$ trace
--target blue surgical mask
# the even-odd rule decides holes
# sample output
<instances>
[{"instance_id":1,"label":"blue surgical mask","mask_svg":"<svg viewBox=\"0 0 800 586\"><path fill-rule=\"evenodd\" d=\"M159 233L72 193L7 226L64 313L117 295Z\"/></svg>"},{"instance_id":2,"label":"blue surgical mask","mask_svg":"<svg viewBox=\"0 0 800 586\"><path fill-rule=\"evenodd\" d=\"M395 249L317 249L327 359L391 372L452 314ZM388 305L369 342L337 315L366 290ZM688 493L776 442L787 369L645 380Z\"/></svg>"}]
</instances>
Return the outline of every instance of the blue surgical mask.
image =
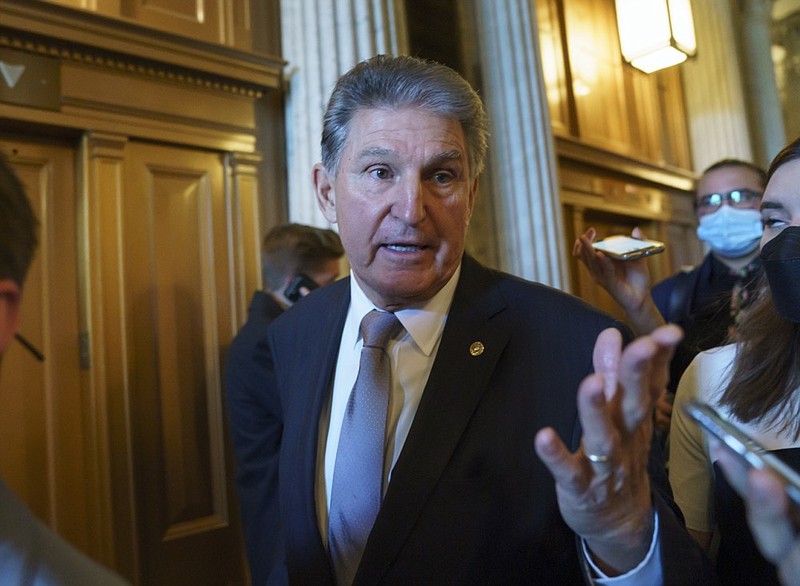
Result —
<instances>
[{"instance_id":1,"label":"blue surgical mask","mask_svg":"<svg viewBox=\"0 0 800 586\"><path fill-rule=\"evenodd\" d=\"M738 209L724 204L716 211L701 217L697 232L698 237L709 245L712 250L723 257L736 258L748 255L758 247L763 229L760 212L752 209Z\"/></svg>"}]
</instances>

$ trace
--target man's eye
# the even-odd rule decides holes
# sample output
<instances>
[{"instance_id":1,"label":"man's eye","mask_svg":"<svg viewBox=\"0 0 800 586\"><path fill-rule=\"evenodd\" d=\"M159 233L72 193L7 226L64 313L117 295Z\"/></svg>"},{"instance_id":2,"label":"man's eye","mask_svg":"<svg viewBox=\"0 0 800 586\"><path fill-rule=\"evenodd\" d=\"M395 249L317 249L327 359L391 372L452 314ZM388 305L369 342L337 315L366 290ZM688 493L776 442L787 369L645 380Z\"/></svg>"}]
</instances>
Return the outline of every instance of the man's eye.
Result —
<instances>
[{"instance_id":1,"label":"man's eye","mask_svg":"<svg viewBox=\"0 0 800 586\"><path fill-rule=\"evenodd\" d=\"M370 169L369 174L374 178L383 180L391 178L391 174L388 169L381 167Z\"/></svg>"},{"instance_id":2,"label":"man's eye","mask_svg":"<svg viewBox=\"0 0 800 586\"><path fill-rule=\"evenodd\" d=\"M452 181L453 177L451 173L447 172L438 172L433 175L434 181L438 184L446 184Z\"/></svg>"}]
</instances>

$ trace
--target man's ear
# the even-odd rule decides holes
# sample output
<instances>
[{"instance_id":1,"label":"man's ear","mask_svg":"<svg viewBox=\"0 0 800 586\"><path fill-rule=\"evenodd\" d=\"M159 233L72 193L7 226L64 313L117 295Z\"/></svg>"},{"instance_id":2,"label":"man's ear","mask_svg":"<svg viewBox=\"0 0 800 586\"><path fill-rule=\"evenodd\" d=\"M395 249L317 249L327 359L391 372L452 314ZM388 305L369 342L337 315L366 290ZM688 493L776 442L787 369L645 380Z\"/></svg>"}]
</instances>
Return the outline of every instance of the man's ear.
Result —
<instances>
[{"instance_id":1,"label":"man's ear","mask_svg":"<svg viewBox=\"0 0 800 586\"><path fill-rule=\"evenodd\" d=\"M17 329L19 317L19 310L21 298L21 291L18 285L12 279L0 279L0 355L4 352L9 342L13 337Z\"/></svg>"},{"instance_id":2,"label":"man's ear","mask_svg":"<svg viewBox=\"0 0 800 586\"><path fill-rule=\"evenodd\" d=\"M318 206L327 220L332 223L337 223L336 212L336 201L334 183L334 177L331 177L327 171L321 163L317 163L314 167L313 172L313 181L317 199Z\"/></svg>"}]
</instances>

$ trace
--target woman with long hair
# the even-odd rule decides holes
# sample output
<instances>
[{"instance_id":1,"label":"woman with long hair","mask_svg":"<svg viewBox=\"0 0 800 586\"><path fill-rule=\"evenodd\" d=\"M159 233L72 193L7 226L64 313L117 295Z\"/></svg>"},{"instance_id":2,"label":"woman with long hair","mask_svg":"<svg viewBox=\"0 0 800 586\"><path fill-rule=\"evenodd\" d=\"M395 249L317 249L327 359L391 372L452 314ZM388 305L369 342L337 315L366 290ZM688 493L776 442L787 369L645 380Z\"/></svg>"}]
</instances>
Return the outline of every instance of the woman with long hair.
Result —
<instances>
[{"instance_id":1,"label":"woman with long hair","mask_svg":"<svg viewBox=\"0 0 800 586\"><path fill-rule=\"evenodd\" d=\"M755 439L795 468L800 468L800 145L799 138L781 151L769 167L767 186L760 206L764 231L761 242L761 257L765 273L759 284L757 296L738 325L736 343L700 353L686 371L678 387L671 427L669 474L676 501L683 511L689 531L715 558L718 574L722 584L778 584L778 577L772 564L761 556L746 523L744 503L717 468L718 454L711 450L701 430L683 410L682 406L693 399L709 403L725 416L742 427Z\"/></svg>"}]
</instances>

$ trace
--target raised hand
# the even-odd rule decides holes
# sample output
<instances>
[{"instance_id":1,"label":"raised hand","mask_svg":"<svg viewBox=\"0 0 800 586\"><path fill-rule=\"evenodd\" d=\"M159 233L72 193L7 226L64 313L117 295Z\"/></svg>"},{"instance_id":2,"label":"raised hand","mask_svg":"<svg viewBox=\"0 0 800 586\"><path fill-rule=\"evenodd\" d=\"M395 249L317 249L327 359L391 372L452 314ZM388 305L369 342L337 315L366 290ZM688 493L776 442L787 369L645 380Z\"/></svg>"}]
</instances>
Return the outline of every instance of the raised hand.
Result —
<instances>
[{"instance_id":1,"label":"raised hand","mask_svg":"<svg viewBox=\"0 0 800 586\"><path fill-rule=\"evenodd\" d=\"M625 261L613 259L593 248L592 243L596 236L596 229L590 228L576 240L573 249L573 255L584 264L595 282L605 289L625 311L638 334L647 334L664 323L653 302L650 293L650 277L646 259L643 258ZM637 238L644 238L639 228L635 228L631 235Z\"/></svg>"},{"instance_id":2,"label":"raised hand","mask_svg":"<svg viewBox=\"0 0 800 586\"><path fill-rule=\"evenodd\" d=\"M603 331L595 343L594 360L595 373L583 380L578 392L578 411L583 431L582 446L572 454L552 428L540 430L536 438L536 450L555 478L560 511L567 524L585 540L598 566L609 575L625 573L638 565L645 557L653 536L653 514L647 465L653 428L653 410L668 380L668 367L674 348L681 338L681 330L675 326L665 326L635 340L622 350L620 333L614 328Z\"/></svg>"}]
</instances>

